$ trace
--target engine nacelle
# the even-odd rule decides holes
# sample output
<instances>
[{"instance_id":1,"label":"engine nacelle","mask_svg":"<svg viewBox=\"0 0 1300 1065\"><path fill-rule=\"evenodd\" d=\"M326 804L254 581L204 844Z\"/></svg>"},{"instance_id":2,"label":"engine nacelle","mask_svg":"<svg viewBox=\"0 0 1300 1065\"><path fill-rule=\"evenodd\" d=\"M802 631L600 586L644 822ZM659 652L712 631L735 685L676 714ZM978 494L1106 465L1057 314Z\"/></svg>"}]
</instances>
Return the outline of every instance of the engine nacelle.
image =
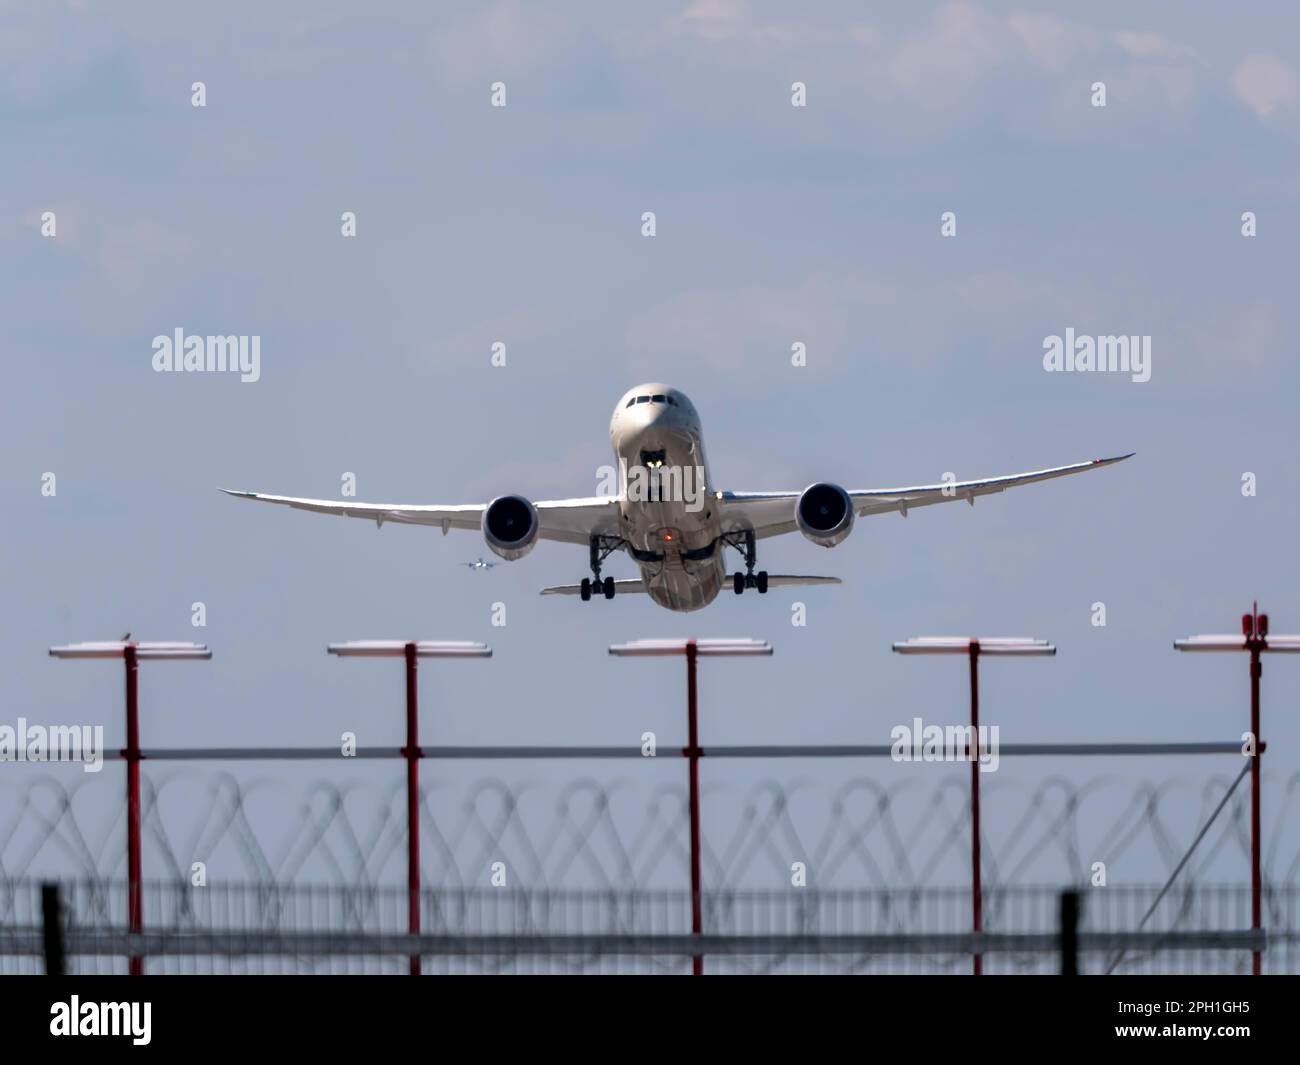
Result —
<instances>
[{"instance_id":1,"label":"engine nacelle","mask_svg":"<svg viewBox=\"0 0 1300 1065\"><path fill-rule=\"evenodd\" d=\"M519 495L507 495L496 498L488 504L483 513L481 527L486 543L492 552L503 559L511 561L521 558L531 551L537 541L540 527L537 511L530 501Z\"/></svg>"},{"instance_id":2,"label":"engine nacelle","mask_svg":"<svg viewBox=\"0 0 1300 1065\"><path fill-rule=\"evenodd\" d=\"M827 483L816 483L807 487L799 496L795 510L796 522L801 533L809 540L821 546L829 548L837 545L847 538L853 527L855 514L851 499L846 491L838 485Z\"/></svg>"}]
</instances>

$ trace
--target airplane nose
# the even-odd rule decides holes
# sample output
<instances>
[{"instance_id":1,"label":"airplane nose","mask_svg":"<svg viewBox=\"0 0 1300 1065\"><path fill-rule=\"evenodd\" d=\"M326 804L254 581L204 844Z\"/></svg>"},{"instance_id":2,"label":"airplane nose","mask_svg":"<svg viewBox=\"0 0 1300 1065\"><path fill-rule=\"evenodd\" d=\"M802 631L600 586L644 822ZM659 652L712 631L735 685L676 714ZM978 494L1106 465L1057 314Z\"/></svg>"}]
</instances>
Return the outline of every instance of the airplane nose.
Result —
<instances>
[{"instance_id":1,"label":"airplane nose","mask_svg":"<svg viewBox=\"0 0 1300 1065\"><path fill-rule=\"evenodd\" d=\"M638 403L633 407L633 411L638 421L643 424L652 424L658 421L665 414L667 407L661 403L648 402L646 403Z\"/></svg>"},{"instance_id":2,"label":"airplane nose","mask_svg":"<svg viewBox=\"0 0 1300 1065\"><path fill-rule=\"evenodd\" d=\"M685 455L690 452L687 428L676 407L664 401L656 402L652 400L644 403L635 403L622 411L616 426L617 446L626 453L650 452L653 459L661 451L669 453L664 457Z\"/></svg>"},{"instance_id":3,"label":"airplane nose","mask_svg":"<svg viewBox=\"0 0 1300 1065\"><path fill-rule=\"evenodd\" d=\"M687 465L696 461L696 453L693 439L690 434L679 430L672 422L665 424L651 424L634 434L627 442L633 445L640 464L647 467Z\"/></svg>"},{"instance_id":4,"label":"airplane nose","mask_svg":"<svg viewBox=\"0 0 1300 1065\"><path fill-rule=\"evenodd\" d=\"M643 438L648 434L653 434L663 424L665 417L665 410L663 405L646 403L637 405L626 412L628 416L624 421L625 434L633 438Z\"/></svg>"}]
</instances>

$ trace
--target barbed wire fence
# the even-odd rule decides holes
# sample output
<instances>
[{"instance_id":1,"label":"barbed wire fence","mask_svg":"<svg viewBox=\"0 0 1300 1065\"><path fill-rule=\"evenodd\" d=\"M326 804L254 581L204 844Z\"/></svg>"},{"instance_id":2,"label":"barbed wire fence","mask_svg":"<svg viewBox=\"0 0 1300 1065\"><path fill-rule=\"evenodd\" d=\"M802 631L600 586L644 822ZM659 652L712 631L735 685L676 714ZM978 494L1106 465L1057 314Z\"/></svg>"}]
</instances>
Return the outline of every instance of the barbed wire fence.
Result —
<instances>
[{"instance_id":1,"label":"barbed wire fence","mask_svg":"<svg viewBox=\"0 0 1300 1065\"><path fill-rule=\"evenodd\" d=\"M691 899L681 889L690 863L685 790L678 784L592 777L523 783L500 776L430 780L420 794L422 939L405 933L405 791L402 779L311 780L304 788L280 779L247 779L228 769L147 763L142 779L145 869L143 939L126 929L125 825L115 772L66 779L31 766L0 781L0 966L38 972L36 887L47 878L64 884L70 939L77 971L117 971L136 950L153 971L400 971L415 952L435 971L682 971ZM854 776L840 783L763 781L705 788L711 810L702 839L704 926L712 971L960 972L975 944L962 922L970 890L944 881L960 875L969 823L969 800L956 774L934 785ZM1115 869L1137 854L1172 872L1233 781L1217 772L1203 780L1125 781L1111 773L1076 782L1063 777L986 787L986 818L1001 826L985 845L985 930L978 946L991 972L1051 972L1056 964L1056 899L1061 886L1083 886L1082 953L1094 972L1122 945L1128 948L1117 971L1249 971L1249 890L1208 881L1248 860L1247 797L1235 792L1144 930L1137 928L1161 884L1091 886L1093 860ZM1267 972L1296 972L1300 858L1276 846L1266 852ZM1278 821L1287 821L1300 794L1300 773L1287 781ZM802 887L790 882L795 861L810 871ZM212 879L196 886L194 862ZM499 865L502 886L487 886Z\"/></svg>"},{"instance_id":2,"label":"barbed wire fence","mask_svg":"<svg viewBox=\"0 0 1300 1065\"><path fill-rule=\"evenodd\" d=\"M423 971L425 960L444 971L674 971L709 954L723 971L950 971L987 957L992 971L1050 971L1067 928L1058 908L1062 888L1081 893L1077 943L1084 971L1249 971L1267 955L1267 971L1295 971L1300 854L1292 834L1300 774L1273 783L1268 836L1258 830L1258 794L1237 788L1257 760L1240 769L1155 780L1109 772L982 781L971 764L983 751L972 730L963 758L890 781L890 746L699 746L695 728L695 660L698 655L772 653L759 641L643 641L614 650L656 655L684 652L688 664L690 741L649 758L636 747L423 747L418 742L417 657L489 657L483 644L364 641L330 647L332 653L406 657L408 742L402 748L244 748L150 749L140 744L135 679L137 659L211 656L202 645L106 643L51 649L67 657L123 658L127 666L127 747L105 757L126 772L125 804L117 770L84 775L78 766L6 768L0 776L0 967L36 971L43 931L65 927L71 966L82 971L194 971ZM1134 759L1146 774L1161 756L1242 758L1238 743L1002 744L1002 758ZM51 920L42 882L60 883L62 919ZM549 779L517 779L508 767L555 768ZM763 765L762 776L742 781L719 766ZM385 770L394 759L407 763L404 782ZM273 778L252 776L250 769L273 764ZM690 765L688 789L672 767ZM828 766L853 767L838 782ZM712 767L701 790L700 762ZM985 821L974 812L982 789Z\"/></svg>"},{"instance_id":3,"label":"barbed wire fence","mask_svg":"<svg viewBox=\"0 0 1300 1065\"><path fill-rule=\"evenodd\" d=\"M459 889L480 886L491 861L503 861L513 876L538 889L581 887L632 891L644 886L678 884L688 865L684 789L670 782L650 786L632 777L600 779L585 773L572 780L519 782L501 776L431 782L420 791L420 830L427 849L421 872L426 885ZM144 853L153 875L189 881L192 863L219 854L228 879L289 884L307 878L376 887L401 875L406 833L403 781L315 779L302 788L283 780L241 778L231 771L188 767L143 774ZM859 775L840 782L763 780L740 789L724 782L706 790L711 801L734 815L727 824L712 819L702 848L707 881L718 886L787 881L792 860L804 860L821 885L905 889L924 888L962 861L970 807L960 780L887 782ZM1002 827L986 847L985 876L992 886L1013 886L1027 875L1064 884L1089 881L1093 860L1114 866L1138 850L1158 861L1171 874L1192 840L1185 829L1205 822L1232 782L1231 775L1217 773L1202 780L1175 778L1152 782L1102 774L1080 782L1056 774L1035 783L986 784L987 800ZM92 880L124 876L124 818L114 775L76 775L72 782L32 766L0 779L0 877L16 879L46 875ZM1214 824L1186 870L1188 880L1200 881L1223 865L1224 855L1243 862L1249 855L1246 795L1237 793ZM1278 886L1300 886L1300 854L1285 852L1281 830L1265 853L1266 879ZM1293 774L1280 791L1285 801L1274 822L1288 824L1300 801L1300 774ZM192 816L183 825L165 816L171 797ZM274 824L258 812L278 809Z\"/></svg>"}]
</instances>

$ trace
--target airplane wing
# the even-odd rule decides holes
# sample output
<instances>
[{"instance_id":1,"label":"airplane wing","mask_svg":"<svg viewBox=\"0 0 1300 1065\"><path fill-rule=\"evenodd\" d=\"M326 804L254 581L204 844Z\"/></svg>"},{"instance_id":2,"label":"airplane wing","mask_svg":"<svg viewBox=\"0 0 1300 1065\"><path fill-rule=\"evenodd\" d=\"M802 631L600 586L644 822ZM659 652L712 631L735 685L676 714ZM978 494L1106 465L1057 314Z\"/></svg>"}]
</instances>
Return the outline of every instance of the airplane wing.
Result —
<instances>
[{"instance_id":1,"label":"airplane wing","mask_svg":"<svg viewBox=\"0 0 1300 1065\"><path fill-rule=\"evenodd\" d=\"M287 506L313 512L375 521L378 527L387 522L440 527L445 535L450 529L479 530L486 504L457 504L453 505L364 503L289 497L225 489L219 489L231 496ZM592 533L618 534L617 508L613 497L590 497L585 498L536 502L540 539L588 545Z\"/></svg>"},{"instance_id":2,"label":"airplane wing","mask_svg":"<svg viewBox=\"0 0 1300 1065\"><path fill-rule=\"evenodd\" d=\"M1001 492L1008 488L1100 468L1128 459L1133 453L1030 472L983 479L897 488L854 490L848 492L858 517L898 511L904 518L912 508L963 500L973 505L975 497ZM794 509L801 492L722 492L723 531L753 530L758 539L785 534L797 530Z\"/></svg>"}]
</instances>

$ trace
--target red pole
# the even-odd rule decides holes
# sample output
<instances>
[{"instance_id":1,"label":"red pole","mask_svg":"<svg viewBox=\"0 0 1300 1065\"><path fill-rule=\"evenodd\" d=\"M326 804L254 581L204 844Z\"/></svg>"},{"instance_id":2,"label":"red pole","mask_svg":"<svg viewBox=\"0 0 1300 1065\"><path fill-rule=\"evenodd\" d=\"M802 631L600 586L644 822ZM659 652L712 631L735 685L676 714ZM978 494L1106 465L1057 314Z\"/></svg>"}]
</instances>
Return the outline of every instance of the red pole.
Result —
<instances>
[{"instance_id":1,"label":"red pole","mask_svg":"<svg viewBox=\"0 0 1300 1065\"><path fill-rule=\"evenodd\" d=\"M418 693L417 644L409 641L405 646L406 674L406 745L402 752L407 762L408 871L408 930L412 936L420 934L420 886L419 831L420 827L418 766L420 754L418 735ZM421 974L421 956L417 953L410 957L410 975L417 976Z\"/></svg>"},{"instance_id":2,"label":"red pole","mask_svg":"<svg viewBox=\"0 0 1300 1065\"><path fill-rule=\"evenodd\" d=\"M1251 768L1251 822L1252 930L1261 930L1261 846L1260 819L1261 815L1260 762L1262 747L1260 736L1260 680L1262 672L1261 654L1262 640L1257 632L1249 641L1251 660L1251 730L1255 744ZM1262 975L1262 955L1257 949L1253 953L1252 970L1254 976Z\"/></svg>"},{"instance_id":3,"label":"red pole","mask_svg":"<svg viewBox=\"0 0 1300 1065\"><path fill-rule=\"evenodd\" d=\"M971 847L972 873L972 925L974 933L979 934L982 929L982 884L980 843L979 720L978 664L980 649L978 640L972 640L969 649L971 707L971 731L974 750L971 762L971 805L972 827ZM982 955L976 951L973 955L973 975L982 975Z\"/></svg>"},{"instance_id":4,"label":"red pole","mask_svg":"<svg viewBox=\"0 0 1300 1065\"><path fill-rule=\"evenodd\" d=\"M123 648L126 673L126 747L124 753L127 765L127 839L128 861L128 917L129 931L133 934L142 933L141 826L139 762L140 758L138 708L138 667L136 645L128 644ZM133 955L129 959L129 974L143 975L143 958Z\"/></svg>"},{"instance_id":5,"label":"red pole","mask_svg":"<svg viewBox=\"0 0 1300 1065\"><path fill-rule=\"evenodd\" d=\"M701 863L700 844L700 812L698 763L700 750L698 742L697 703L697 645L693 640L686 643L686 651L688 690L688 754L690 775L689 790L690 842L691 854L692 934L702 935ZM693 960L693 975L703 975L703 955L694 955Z\"/></svg>"}]
</instances>

